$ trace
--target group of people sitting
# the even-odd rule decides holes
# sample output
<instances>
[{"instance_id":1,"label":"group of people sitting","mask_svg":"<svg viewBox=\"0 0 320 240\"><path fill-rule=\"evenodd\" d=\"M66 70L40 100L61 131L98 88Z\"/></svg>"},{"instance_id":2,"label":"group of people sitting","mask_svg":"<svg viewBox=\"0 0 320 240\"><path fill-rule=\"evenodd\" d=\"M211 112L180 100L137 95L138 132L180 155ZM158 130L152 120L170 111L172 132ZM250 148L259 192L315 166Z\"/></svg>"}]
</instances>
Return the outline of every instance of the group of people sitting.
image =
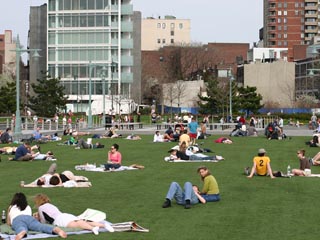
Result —
<instances>
[{"instance_id":1,"label":"group of people sitting","mask_svg":"<svg viewBox=\"0 0 320 240\"><path fill-rule=\"evenodd\" d=\"M252 178L254 176L270 176L270 178L280 177L301 176L309 176L311 173L311 165L320 165L320 151L314 158L308 159L305 155L305 150L301 149L297 151L297 155L299 162L299 168L295 169L292 169L292 171L285 174L280 171L273 171L271 167L271 162L270 158L266 155L266 150L262 148L258 150L258 155L253 158L253 165L251 169L248 166L245 170L245 174L246 174L248 178Z\"/></svg>"}]
</instances>

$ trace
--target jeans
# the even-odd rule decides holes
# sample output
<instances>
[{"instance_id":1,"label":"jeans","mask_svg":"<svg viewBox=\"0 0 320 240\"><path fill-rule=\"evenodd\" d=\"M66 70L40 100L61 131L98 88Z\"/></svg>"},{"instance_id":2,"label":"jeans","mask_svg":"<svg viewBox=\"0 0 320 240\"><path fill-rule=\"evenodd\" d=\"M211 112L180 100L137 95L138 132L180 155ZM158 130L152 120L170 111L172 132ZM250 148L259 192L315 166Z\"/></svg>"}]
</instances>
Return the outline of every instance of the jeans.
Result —
<instances>
[{"instance_id":1,"label":"jeans","mask_svg":"<svg viewBox=\"0 0 320 240\"><path fill-rule=\"evenodd\" d=\"M81 148L82 147L84 149L88 149L92 146L88 144L84 139L80 139L78 142L77 146Z\"/></svg>"},{"instance_id":2,"label":"jeans","mask_svg":"<svg viewBox=\"0 0 320 240\"><path fill-rule=\"evenodd\" d=\"M106 170L113 169L111 168L116 169L117 169L121 167L121 165L119 164L113 164L109 163L111 164L107 163L109 164L104 164Z\"/></svg>"},{"instance_id":3,"label":"jeans","mask_svg":"<svg viewBox=\"0 0 320 240\"><path fill-rule=\"evenodd\" d=\"M196 155L197 154L193 154L189 156L189 159L192 160L215 160L215 157L213 156L208 156L204 157Z\"/></svg>"},{"instance_id":4,"label":"jeans","mask_svg":"<svg viewBox=\"0 0 320 240\"><path fill-rule=\"evenodd\" d=\"M206 201L207 202L215 202L220 200L220 195L218 194L201 194L201 195Z\"/></svg>"},{"instance_id":5,"label":"jeans","mask_svg":"<svg viewBox=\"0 0 320 240\"><path fill-rule=\"evenodd\" d=\"M171 200L174 198L179 205L183 205L185 204L185 200L190 200L191 205L192 204L196 204L200 202L199 201L193 190L192 185L190 182L186 182L184 185L184 192L178 183L176 182L172 182L170 186L166 197L167 199Z\"/></svg>"},{"instance_id":6,"label":"jeans","mask_svg":"<svg viewBox=\"0 0 320 240\"><path fill-rule=\"evenodd\" d=\"M29 215L20 215L16 217L15 217L12 222L12 228L15 232L17 234L23 231L25 231L27 232L28 230L45 233L52 234L53 232L54 227L49 225L40 223L40 222L33 217Z\"/></svg>"}]
</instances>

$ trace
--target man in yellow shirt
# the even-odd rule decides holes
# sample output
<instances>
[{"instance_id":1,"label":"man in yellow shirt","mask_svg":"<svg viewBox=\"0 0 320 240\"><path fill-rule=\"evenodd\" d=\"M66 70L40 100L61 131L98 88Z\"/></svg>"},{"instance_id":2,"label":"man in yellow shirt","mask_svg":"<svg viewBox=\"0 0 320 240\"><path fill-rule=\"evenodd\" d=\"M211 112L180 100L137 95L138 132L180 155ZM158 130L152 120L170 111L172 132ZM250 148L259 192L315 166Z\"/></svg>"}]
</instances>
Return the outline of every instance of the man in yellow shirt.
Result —
<instances>
[{"instance_id":1,"label":"man in yellow shirt","mask_svg":"<svg viewBox=\"0 0 320 240\"><path fill-rule=\"evenodd\" d=\"M270 158L267 156L265 156L266 152L265 149L262 148L258 150L258 156L254 157L253 162L253 166L251 170L251 172L249 176L246 177L251 178L255 175L262 176L264 176L268 175L272 178L276 178L273 175L270 163Z\"/></svg>"}]
</instances>

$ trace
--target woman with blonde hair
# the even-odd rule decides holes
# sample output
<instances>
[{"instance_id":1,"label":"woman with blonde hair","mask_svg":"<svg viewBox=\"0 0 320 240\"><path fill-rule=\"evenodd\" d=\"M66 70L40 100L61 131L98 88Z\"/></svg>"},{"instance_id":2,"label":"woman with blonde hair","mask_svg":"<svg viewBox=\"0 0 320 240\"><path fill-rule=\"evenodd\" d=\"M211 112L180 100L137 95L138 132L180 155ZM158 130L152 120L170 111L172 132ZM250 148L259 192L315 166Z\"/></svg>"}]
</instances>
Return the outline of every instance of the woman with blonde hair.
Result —
<instances>
[{"instance_id":1,"label":"woman with blonde hair","mask_svg":"<svg viewBox=\"0 0 320 240\"><path fill-rule=\"evenodd\" d=\"M56 206L52 204L48 196L44 194L37 194L34 198L35 205L39 211L33 216L36 218L42 223L49 223L61 227L75 228L79 228L83 229L90 230L96 235L100 234L99 233L99 228L105 228L110 232L114 232L113 227L107 223L91 222L80 219L76 216L68 213L62 213Z\"/></svg>"}]
</instances>

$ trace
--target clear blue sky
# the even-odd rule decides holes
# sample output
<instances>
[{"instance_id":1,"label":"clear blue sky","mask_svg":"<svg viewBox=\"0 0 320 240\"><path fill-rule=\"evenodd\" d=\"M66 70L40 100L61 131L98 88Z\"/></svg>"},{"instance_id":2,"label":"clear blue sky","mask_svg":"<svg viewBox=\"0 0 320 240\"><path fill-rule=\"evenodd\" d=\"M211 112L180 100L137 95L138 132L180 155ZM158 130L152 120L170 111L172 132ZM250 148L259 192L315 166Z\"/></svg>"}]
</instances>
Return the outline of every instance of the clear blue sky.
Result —
<instances>
[{"instance_id":1,"label":"clear blue sky","mask_svg":"<svg viewBox=\"0 0 320 240\"><path fill-rule=\"evenodd\" d=\"M173 15L178 18L191 20L191 37L192 41L205 43L212 42L231 42L252 43L258 41L259 31L263 24L263 0L196 0L132 0L135 11L141 11L143 17L155 17L167 15ZM22 44L26 47L29 22L29 12L30 6L38 6L47 2L47 0L2 0L0 20L0 33L3 33L5 29L13 30L13 36L19 34Z\"/></svg>"}]
</instances>

